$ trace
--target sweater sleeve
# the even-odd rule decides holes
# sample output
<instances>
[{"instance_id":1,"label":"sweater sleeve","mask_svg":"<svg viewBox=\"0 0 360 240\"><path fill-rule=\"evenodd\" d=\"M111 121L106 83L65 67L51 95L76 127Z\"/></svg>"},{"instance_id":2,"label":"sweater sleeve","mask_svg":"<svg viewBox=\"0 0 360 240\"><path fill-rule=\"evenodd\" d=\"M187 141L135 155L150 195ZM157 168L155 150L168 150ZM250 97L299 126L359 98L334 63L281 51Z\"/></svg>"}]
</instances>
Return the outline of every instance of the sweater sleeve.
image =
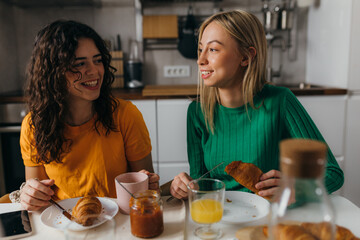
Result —
<instances>
[{"instance_id":1,"label":"sweater sleeve","mask_svg":"<svg viewBox=\"0 0 360 240\"><path fill-rule=\"evenodd\" d=\"M323 137L311 118L304 108L292 92L288 91L284 102L285 126L288 136L284 137L291 138L301 138L318 140L326 143ZM325 177L325 186L328 192L331 193L339 189L343 185L344 181L344 175L335 158L329 147L328 148L327 159L327 163Z\"/></svg>"},{"instance_id":2,"label":"sweater sleeve","mask_svg":"<svg viewBox=\"0 0 360 240\"><path fill-rule=\"evenodd\" d=\"M200 105L197 104L197 102L193 102L188 106L187 119L187 144L188 160L190 168L190 176L194 179L198 178L207 171L204 161L204 152L202 144L202 138L205 130L207 132L206 128L201 127L201 126L197 112L201 112Z\"/></svg>"}]
</instances>

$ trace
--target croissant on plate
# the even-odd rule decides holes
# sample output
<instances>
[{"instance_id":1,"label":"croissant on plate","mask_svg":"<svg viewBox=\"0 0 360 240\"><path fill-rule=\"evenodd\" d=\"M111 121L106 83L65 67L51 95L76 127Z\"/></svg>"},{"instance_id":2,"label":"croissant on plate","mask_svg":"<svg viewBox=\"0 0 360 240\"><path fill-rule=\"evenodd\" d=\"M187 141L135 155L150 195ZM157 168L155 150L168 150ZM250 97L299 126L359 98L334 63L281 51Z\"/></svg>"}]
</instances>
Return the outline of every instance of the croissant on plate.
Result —
<instances>
[{"instance_id":1,"label":"croissant on plate","mask_svg":"<svg viewBox=\"0 0 360 240\"><path fill-rule=\"evenodd\" d=\"M328 223L324 222L316 223L305 222L300 225L306 230L306 231L310 233L318 239L325 240L331 239L331 235L329 234L330 230L330 226ZM359 240L359 238L355 237L352 232L348 229L344 227L336 225L336 231L335 240Z\"/></svg>"},{"instance_id":2,"label":"croissant on plate","mask_svg":"<svg viewBox=\"0 0 360 240\"><path fill-rule=\"evenodd\" d=\"M317 238L306 232L307 231L300 226L298 225L286 225L280 224L278 225L277 225L274 231L275 231L275 239L278 240L317 240Z\"/></svg>"},{"instance_id":3,"label":"croissant on plate","mask_svg":"<svg viewBox=\"0 0 360 240\"><path fill-rule=\"evenodd\" d=\"M72 210L72 214L76 222L84 226L88 226L92 225L95 219L101 214L102 208L101 202L99 201L97 197L91 197L90 196L86 197L80 198L75 206Z\"/></svg>"},{"instance_id":4,"label":"croissant on plate","mask_svg":"<svg viewBox=\"0 0 360 240\"><path fill-rule=\"evenodd\" d=\"M255 165L251 163L247 163L240 161L233 161L232 163L228 164L225 168L225 172L231 176L239 183L253 192L257 194L260 191L254 187L260 180L261 175L263 174L262 170ZM270 199L269 197L265 197L266 199Z\"/></svg>"},{"instance_id":5,"label":"croissant on plate","mask_svg":"<svg viewBox=\"0 0 360 240\"><path fill-rule=\"evenodd\" d=\"M328 240L332 238L330 234L331 230L331 226L327 223L323 222L319 223L313 223L305 222L298 225L289 225L279 224L275 229L275 240L305 240L309 239L322 240ZM352 232L348 229L344 227L336 225L336 231L335 240L360 240L360 239L354 236ZM268 226L263 227L263 232L266 237L268 237Z\"/></svg>"}]
</instances>

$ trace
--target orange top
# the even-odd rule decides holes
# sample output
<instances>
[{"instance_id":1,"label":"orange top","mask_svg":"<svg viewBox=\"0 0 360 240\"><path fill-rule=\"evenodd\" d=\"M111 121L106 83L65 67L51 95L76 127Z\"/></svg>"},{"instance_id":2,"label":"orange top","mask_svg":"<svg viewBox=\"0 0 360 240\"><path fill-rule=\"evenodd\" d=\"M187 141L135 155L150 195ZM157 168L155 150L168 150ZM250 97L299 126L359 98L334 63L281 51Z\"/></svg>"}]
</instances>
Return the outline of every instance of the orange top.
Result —
<instances>
[{"instance_id":1,"label":"orange top","mask_svg":"<svg viewBox=\"0 0 360 240\"><path fill-rule=\"evenodd\" d=\"M72 140L71 151L63 156L62 163L51 162L50 164L39 164L35 163L36 148L30 144L33 138L33 132L29 129L30 113L25 117L22 124L20 142L23 161L25 166L37 166L44 165L48 177L55 180L55 195L60 199L79 197L87 195L93 195L101 197L116 197L116 193L114 180L116 176L127 171L128 167L127 161L136 161L142 159L151 153L151 144L148 131L140 112L131 102L123 100L119 100L119 105L113 115L115 124L118 131L111 131L106 137L104 133L104 128L99 127L101 134L98 134L94 127L95 117L81 126L72 126L66 125L64 133L66 138Z\"/></svg>"}]
</instances>

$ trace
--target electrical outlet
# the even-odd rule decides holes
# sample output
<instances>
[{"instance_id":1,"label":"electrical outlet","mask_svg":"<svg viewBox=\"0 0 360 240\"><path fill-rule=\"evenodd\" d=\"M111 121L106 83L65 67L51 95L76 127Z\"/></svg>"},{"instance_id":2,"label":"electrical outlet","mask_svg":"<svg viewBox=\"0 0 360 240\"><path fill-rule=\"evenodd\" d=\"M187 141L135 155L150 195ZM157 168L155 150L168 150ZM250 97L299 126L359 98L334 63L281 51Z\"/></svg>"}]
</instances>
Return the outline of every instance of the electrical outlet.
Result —
<instances>
[{"instance_id":1,"label":"electrical outlet","mask_svg":"<svg viewBox=\"0 0 360 240\"><path fill-rule=\"evenodd\" d=\"M167 65L169 66L164 66L164 77L170 78L185 77L190 77L190 66L188 65L173 65L171 66Z\"/></svg>"}]
</instances>

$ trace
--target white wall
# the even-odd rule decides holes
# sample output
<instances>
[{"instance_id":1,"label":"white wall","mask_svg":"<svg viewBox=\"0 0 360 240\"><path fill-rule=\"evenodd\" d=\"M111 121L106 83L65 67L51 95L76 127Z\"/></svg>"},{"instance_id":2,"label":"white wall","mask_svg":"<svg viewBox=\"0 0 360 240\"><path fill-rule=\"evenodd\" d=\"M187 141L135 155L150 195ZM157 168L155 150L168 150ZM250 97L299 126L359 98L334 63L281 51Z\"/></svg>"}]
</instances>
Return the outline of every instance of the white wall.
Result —
<instances>
[{"instance_id":1,"label":"white wall","mask_svg":"<svg viewBox=\"0 0 360 240\"><path fill-rule=\"evenodd\" d=\"M143 76L146 83L151 84L197 84L197 67L196 60L184 58L176 49L172 50L166 50L151 50L145 51L145 59L146 63ZM306 73L307 22L308 9L298 9L297 13L298 19L296 27L297 31L296 37L292 43L292 49L295 53L295 57L291 58L288 51L281 52L279 48L274 47L273 65L275 70L279 70L281 58L282 58L282 73L280 78L273 78L274 83L298 83L306 81L305 71ZM240 9L254 13L258 17L260 21L263 21L263 15L261 11L263 2L260 0L223 0L220 5L223 6L223 10ZM165 14L174 14L186 17L189 4L184 4L178 3L176 4L170 4L159 6L158 5L144 9L144 15ZM188 78L165 78L163 75L163 67L166 65L189 65L191 69L191 76ZM193 3L193 11L194 15L209 16L214 13L214 4L207 2ZM279 3L279 1L273 1L271 7ZM275 45L279 45L278 41Z\"/></svg>"},{"instance_id":2,"label":"white wall","mask_svg":"<svg viewBox=\"0 0 360 240\"><path fill-rule=\"evenodd\" d=\"M0 93L22 88L24 84L25 69L30 56L35 35L41 27L50 22L60 18L78 20L91 26L104 38L115 40L116 34L120 34L124 53L128 53L129 40L135 38L135 19L134 0L102 0L102 7L37 7L23 8L8 6L0 0L0 34L0 56L8 56L7 60L1 57L5 64L0 64ZM145 84L197 84L197 69L196 60L184 58L175 48L174 50L153 50L145 52L145 60L143 74L143 80ZM283 53L283 71L282 78L274 80L278 82L284 82L288 83L305 81L306 47L305 43L307 28L307 11L299 11L297 59L291 62L287 57L287 53ZM255 13L262 22L262 0L222 0L223 10L238 9L243 9ZM191 76L187 78L163 78L163 65L189 65L191 69ZM172 6L158 7L144 9L144 14L174 14L186 16L188 4L176 4ZM207 16L212 14L214 5L208 2L194 4L194 14ZM278 57L274 55L274 67L279 67ZM274 51L279 53L279 48Z\"/></svg>"}]
</instances>

